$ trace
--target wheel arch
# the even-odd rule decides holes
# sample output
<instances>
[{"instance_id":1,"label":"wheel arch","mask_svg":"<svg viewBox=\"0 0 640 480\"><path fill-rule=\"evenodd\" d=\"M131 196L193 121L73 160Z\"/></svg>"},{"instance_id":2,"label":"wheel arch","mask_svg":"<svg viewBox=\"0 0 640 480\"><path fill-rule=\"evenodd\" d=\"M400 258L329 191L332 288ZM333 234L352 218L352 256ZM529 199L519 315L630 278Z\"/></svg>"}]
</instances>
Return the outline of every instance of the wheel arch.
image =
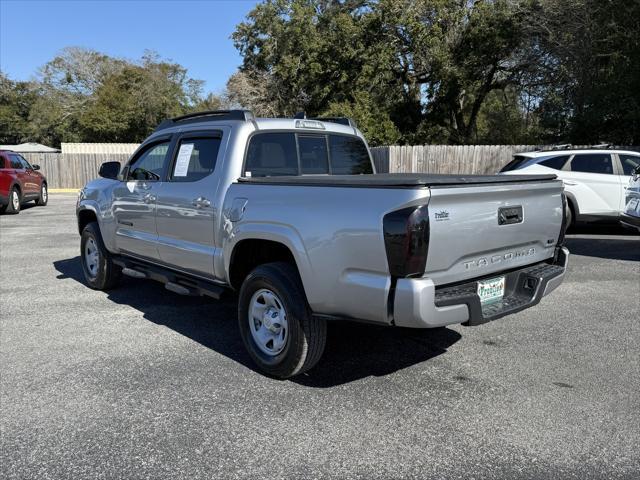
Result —
<instances>
[{"instance_id":1,"label":"wheel arch","mask_svg":"<svg viewBox=\"0 0 640 480\"><path fill-rule=\"evenodd\" d=\"M566 188L564 192L564 193L567 199L567 202L570 209L571 209L574 216L574 222L576 221L578 216L580 213L577 200L574 194L570 192L566 191Z\"/></svg>"},{"instance_id":2,"label":"wheel arch","mask_svg":"<svg viewBox=\"0 0 640 480\"><path fill-rule=\"evenodd\" d=\"M224 262L227 282L238 291L243 281L251 270L261 264L279 261L285 261L292 264L297 270L307 296L309 295L309 277L311 269L305 249L299 236L284 226L264 225L260 229L252 230L245 230L232 237L232 241L225 247Z\"/></svg>"},{"instance_id":3,"label":"wheel arch","mask_svg":"<svg viewBox=\"0 0 640 480\"><path fill-rule=\"evenodd\" d=\"M77 215L78 228L78 232L81 236L84 229L89 223L94 222L98 223L98 216L95 210L89 206L85 206L78 210Z\"/></svg>"}]
</instances>

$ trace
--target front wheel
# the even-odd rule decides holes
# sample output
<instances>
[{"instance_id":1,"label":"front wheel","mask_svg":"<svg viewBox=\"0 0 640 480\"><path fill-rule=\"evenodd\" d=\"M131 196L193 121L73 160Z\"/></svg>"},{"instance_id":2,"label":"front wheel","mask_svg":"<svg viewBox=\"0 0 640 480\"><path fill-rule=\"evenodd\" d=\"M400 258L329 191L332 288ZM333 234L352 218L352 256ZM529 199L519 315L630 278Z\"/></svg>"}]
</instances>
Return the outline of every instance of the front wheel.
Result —
<instances>
[{"instance_id":1,"label":"front wheel","mask_svg":"<svg viewBox=\"0 0 640 480\"><path fill-rule=\"evenodd\" d=\"M309 370L319 361L326 343L326 321L313 316L309 308L301 281L297 270L290 264L282 262L275 262L259 266L249 274L243 283L239 294L238 317L241 336L250 356L261 370L277 378L288 378Z\"/></svg>"},{"instance_id":2,"label":"front wheel","mask_svg":"<svg viewBox=\"0 0 640 480\"><path fill-rule=\"evenodd\" d=\"M91 222L84 228L81 238L81 260L84 276L87 283L91 288L98 290L107 290L116 286L119 282L121 275L121 268L114 264L110 253L106 248L102 240L98 224L95 222Z\"/></svg>"},{"instance_id":3,"label":"front wheel","mask_svg":"<svg viewBox=\"0 0 640 480\"><path fill-rule=\"evenodd\" d=\"M17 188L13 187L10 193L9 198L8 204L6 208L6 213L13 214L17 214L20 212L21 204L20 194Z\"/></svg>"},{"instance_id":4,"label":"front wheel","mask_svg":"<svg viewBox=\"0 0 640 480\"><path fill-rule=\"evenodd\" d=\"M40 195L36 200L36 202L35 202L37 206L46 206L48 202L48 193L47 184L43 183L40 190Z\"/></svg>"}]
</instances>

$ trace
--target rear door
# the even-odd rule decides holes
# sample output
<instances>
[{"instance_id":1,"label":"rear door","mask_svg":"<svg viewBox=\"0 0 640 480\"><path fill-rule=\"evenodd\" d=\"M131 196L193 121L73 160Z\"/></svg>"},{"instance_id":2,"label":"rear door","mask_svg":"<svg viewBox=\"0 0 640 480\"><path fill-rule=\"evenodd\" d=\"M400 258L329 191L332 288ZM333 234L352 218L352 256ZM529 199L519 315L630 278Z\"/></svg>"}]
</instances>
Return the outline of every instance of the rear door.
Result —
<instances>
[{"instance_id":1,"label":"rear door","mask_svg":"<svg viewBox=\"0 0 640 480\"><path fill-rule=\"evenodd\" d=\"M164 177L166 167L170 149L172 145L171 136L156 139L140 148L125 169L126 178L114 188L112 205L113 213L116 223L116 246L121 252L153 260L159 260L159 255L157 247L156 208L157 193Z\"/></svg>"},{"instance_id":2,"label":"rear door","mask_svg":"<svg viewBox=\"0 0 640 480\"><path fill-rule=\"evenodd\" d=\"M610 153L584 153L574 155L562 177L568 189L576 198L581 215L595 215L599 216L618 215L622 199L621 177L616 174L612 157Z\"/></svg>"},{"instance_id":3,"label":"rear door","mask_svg":"<svg viewBox=\"0 0 640 480\"><path fill-rule=\"evenodd\" d=\"M166 181L158 186L156 223L157 227L159 256L163 263L189 272L208 277L214 277L214 220L219 211L220 205L215 204L216 194L220 180L221 160L224 155L222 143L226 126L215 130L184 133L177 138L167 173Z\"/></svg>"}]
</instances>

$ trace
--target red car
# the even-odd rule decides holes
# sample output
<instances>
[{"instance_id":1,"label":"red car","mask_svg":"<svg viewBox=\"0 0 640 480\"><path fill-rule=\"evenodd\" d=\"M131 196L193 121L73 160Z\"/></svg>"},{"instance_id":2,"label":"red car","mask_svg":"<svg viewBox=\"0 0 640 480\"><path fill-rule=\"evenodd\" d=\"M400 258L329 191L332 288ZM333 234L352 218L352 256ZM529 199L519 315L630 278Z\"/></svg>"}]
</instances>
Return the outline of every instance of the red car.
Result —
<instances>
[{"instance_id":1,"label":"red car","mask_svg":"<svg viewBox=\"0 0 640 480\"><path fill-rule=\"evenodd\" d=\"M42 206L46 205L48 200L47 181L44 175L37 171L40 167L37 165L30 165L22 156L15 152L8 150L0 150L0 212L14 213L18 213L22 204L35 199L36 205Z\"/></svg>"}]
</instances>

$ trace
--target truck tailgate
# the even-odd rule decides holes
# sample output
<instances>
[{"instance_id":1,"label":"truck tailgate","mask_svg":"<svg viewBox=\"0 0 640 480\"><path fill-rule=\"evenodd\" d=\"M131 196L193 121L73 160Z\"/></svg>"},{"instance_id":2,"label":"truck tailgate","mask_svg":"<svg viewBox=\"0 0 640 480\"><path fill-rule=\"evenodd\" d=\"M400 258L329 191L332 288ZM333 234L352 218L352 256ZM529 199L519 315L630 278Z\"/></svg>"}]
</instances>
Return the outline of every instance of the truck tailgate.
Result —
<instances>
[{"instance_id":1,"label":"truck tailgate","mask_svg":"<svg viewBox=\"0 0 640 480\"><path fill-rule=\"evenodd\" d=\"M541 180L536 182L526 182L515 184L489 183L485 185L431 186L431 197L429 202L430 232L425 276L431 278L436 285L443 285L507 270L542 261L553 256L563 221L562 182L557 180Z\"/></svg>"}]
</instances>

